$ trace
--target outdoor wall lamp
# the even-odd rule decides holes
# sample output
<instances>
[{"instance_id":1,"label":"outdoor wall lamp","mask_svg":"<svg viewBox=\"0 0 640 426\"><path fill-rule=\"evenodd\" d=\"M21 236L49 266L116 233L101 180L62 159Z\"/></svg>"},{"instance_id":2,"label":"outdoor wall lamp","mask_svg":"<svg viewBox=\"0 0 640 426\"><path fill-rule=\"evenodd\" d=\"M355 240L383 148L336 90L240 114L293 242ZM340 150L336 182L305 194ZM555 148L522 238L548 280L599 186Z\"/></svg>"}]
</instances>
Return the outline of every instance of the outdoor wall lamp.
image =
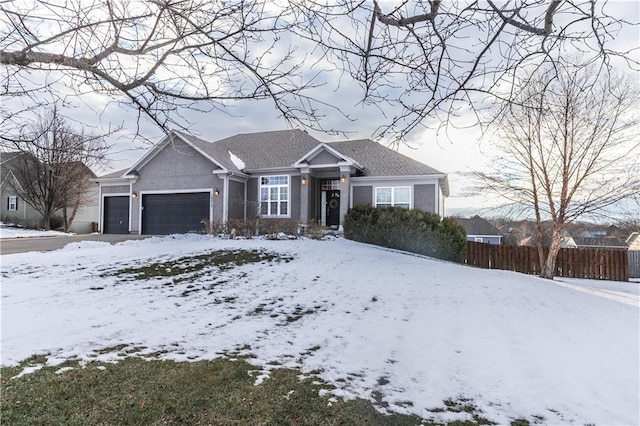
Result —
<instances>
[{"instance_id":1,"label":"outdoor wall lamp","mask_svg":"<svg viewBox=\"0 0 640 426\"><path fill-rule=\"evenodd\" d=\"M307 183L307 179L306 177L302 177L301 179L301 183L302 185L306 185Z\"/></svg>"},{"instance_id":2,"label":"outdoor wall lamp","mask_svg":"<svg viewBox=\"0 0 640 426\"><path fill-rule=\"evenodd\" d=\"M138 194L136 192L132 192L131 197L132 198L134 199L138 197Z\"/></svg>"},{"instance_id":3,"label":"outdoor wall lamp","mask_svg":"<svg viewBox=\"0 0 640 426\"><path fill-rule=\"evenodd\" d=\"M215 197L216 196L219 196L220 194L220 190L216 188L214 192Z\"/></svg>"},{"instance_id":4,"label":"outdoor wall lamp","mask_svg":"<svg viewBox=\"0 0 640 426\"><path fill-rule=\"evenodd\" d=\"M344 183L347 181L347 176L343 174L341 177L341 182Z\"/></svg>"}]
</instances>

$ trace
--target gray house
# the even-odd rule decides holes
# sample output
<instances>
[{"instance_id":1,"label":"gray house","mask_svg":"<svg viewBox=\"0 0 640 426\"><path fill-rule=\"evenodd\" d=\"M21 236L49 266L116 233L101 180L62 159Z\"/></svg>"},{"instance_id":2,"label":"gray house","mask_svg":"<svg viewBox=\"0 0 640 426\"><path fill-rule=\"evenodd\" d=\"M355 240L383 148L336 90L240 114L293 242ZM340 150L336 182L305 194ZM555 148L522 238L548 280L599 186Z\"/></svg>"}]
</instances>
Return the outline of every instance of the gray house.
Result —
<instances>
[{"instance_id":1,"label":"gray house","mask_svg":"<svg viewBox=\"0 0 640 426\"><path fill-rule=\"evenodd\" d=\"M318 223L324 226L340 227L350 207L360 204L413 208L444 215L444 198L449 195L448 179L445 174L370 140L354 140L338 142L321 142L299 129L237 135L213 142L208 142L175 130L147 152L131 168L100 177L96 180L100 185L100 228L103 233L168 234L202 230L203 219L215 223L225 223L230 220L252 219L257 217L289 220L301 224Z\"/></svg>"},{"instance_id":2,"label":"gray house","mask_svg":"<svg viewBox=\"0 0 640 426\"><path fill-rule=\"evenodd\" d=\"M499 229L492 225L484 219L477 215L471 218L455 218L456 222L465 228L468 241L487 243L496 245L500 245L502 241L502 235Z\"/></svg>"}]
</instances>

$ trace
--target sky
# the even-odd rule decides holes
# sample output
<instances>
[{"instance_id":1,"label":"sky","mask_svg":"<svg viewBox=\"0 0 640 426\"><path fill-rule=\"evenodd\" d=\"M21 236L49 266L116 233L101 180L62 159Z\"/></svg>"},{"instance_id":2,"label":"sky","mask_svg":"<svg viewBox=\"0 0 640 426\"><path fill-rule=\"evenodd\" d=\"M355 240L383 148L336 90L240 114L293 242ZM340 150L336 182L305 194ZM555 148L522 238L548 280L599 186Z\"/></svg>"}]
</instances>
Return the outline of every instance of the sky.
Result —
<instances>
[{"instance_id":1,"label":"sky","mask_svg":"<svg viewBox=\"0 0 640 426\"><path fill-rule=\"evenodd\" d=\"M493 154L488 138L483 136L478 126L474 126L470 110L466 108L458 112L460 116L458 124L470 124L469 128L455 128L452 123L444 122L446 132L438 132L434 129L442 123L443 118L430 118L408 136L405 143L399 147L400 152L448 174L452 193L446 202L447 214L484 212L491 215L491 211L486 209L494 205L494 200L482 193L471 194L474 183L471 178L473 173L487 169ZM107 139L112 146L105 167L95 172L102 174L130 166L143 155L145 150L162 138L162 132L144 116L139 117L136 111L122 105L118 94L107 96L84 90L74 83L64 79L56 87L59 96L65 96L65 109L67 117L86 130L101 133L114 126L123 126L123 130ZM329 108L322 111L325 115L321 123L322 127L344 130L348 134L337 136L309 130L312 135L322 141L345 139L371 138L380 126L399 111L383 104L361 104L362 88L346 75L338 73L326 63L320 61L316 81L324 85L313 94L318 98L341 109L350 119ZM203 113L182 109L178 111L189 123L189 129L194 135L206 140L213 141L240 133L287 129L291 127L277 112L272 102L267 100L258 102L229 103L224 109ZM640 16L640 6L634 1L611 2L611 10L626 16ZM614 41L619 46L639 47L640 43L638 32L633 30L622 34ZM293 60L312 61L317 53L311 45L297 41L298 50ZM29 73L30 84L39 85L54 78L54 74L39 74ZM4 104L10 111L30 107L25 99L14 99ZM135 139L131 136L137 132L143 136ZM85 92L81 97L77 96L77 89ZM391 2L382 2L383 6L390 7ZM385 145L389 140L378 140Z\"/></svg>"},{"instance_id":2,"label":"sky","mask_svg":"<svg viewBox=\"0 0 640 426\"><path fill-rule=\"evenodd\" d=\"M449 412L443 401L467 397L486 419L503 425L522 418L534 424L639 424L639 379L640 287L639 283L568 279L546 280L508 271L478 269L333 237L322 240L235 240L188 234L111 244L78 240L57 251L2 255L2 299L1 365L14 365L35 354L45 355L46 365L54 368L70 358L89 368L103 369L107 375L112 362L130 354L179 361L196 361L234 354L247 355L256 368L256 383L266 380L273 368L299 368L303 374L315 374L336 388L329 392L338 398L381 399L392 410L442 421L473 420L468 412ZM275 255L273 259L236 267L207 260L222 250L240 250ZM154 266L156 271L168 271L168 275L140 276L134 270ZM43 364L25 366L24 373L41 368ZM202 270L193 262L207 262Z\"/></svg>"}]
</instances>

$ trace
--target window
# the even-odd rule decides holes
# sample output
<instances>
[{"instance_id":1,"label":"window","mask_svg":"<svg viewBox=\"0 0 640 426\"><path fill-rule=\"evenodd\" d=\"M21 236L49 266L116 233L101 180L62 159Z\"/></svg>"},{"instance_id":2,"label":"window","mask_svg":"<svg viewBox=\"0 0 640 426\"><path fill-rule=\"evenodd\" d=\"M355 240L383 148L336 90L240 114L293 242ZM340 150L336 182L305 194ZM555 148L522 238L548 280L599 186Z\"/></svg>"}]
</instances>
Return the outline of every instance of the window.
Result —
<instances>
[{"instance_id":1,"label":"window","mask_svg":"<svg viewBox=\"0 0 640 426\"><path fill-rule=\"evenodd\" d=\"M410 201L411 187L382 187L380 188L376 188L376 207L387 207L396 206L406 208L410 208Z\"/></svg>"},{"instance_id":2,"label":"window","mask_svg":"<svg viewBox=\"0 0 640 426\"><path fill-rule=\"evenodd\" d=\"M479 242L481 243L483 242L483 238L481 237L475 237L475 242Z\"/></svg>"},{"instance_id":3,"label":"window","mask_svg":"<svg viewBox=\"0 0 640 426\"><path fill-rule=\"evenodd\" d=\"M266 216L289 216L289 176L269 176L267 177L261 177L260 190L260 214Z\"/></svg>"},{"instance_id":4,"label":"window","mask_svg":"<svg viewBox=\"0 0 640 426\"><path fill-rule=\"evenodd\" d=\"M18 201L17 196L9 196L8 199L8 210L11 211L17 211L17 209Z\"/></svg>"}]
</instances>

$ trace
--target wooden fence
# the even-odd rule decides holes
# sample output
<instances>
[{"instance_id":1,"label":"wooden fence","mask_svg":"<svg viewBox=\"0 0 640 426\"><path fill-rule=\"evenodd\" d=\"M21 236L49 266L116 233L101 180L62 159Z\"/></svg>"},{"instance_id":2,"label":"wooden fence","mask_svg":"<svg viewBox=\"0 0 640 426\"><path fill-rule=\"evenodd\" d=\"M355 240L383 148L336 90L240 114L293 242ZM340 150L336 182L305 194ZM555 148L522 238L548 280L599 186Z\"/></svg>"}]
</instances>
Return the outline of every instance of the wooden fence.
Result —
<instances>
[{"instance_id":1,"label":"wooden fence","mask_svg":"<svg viewBox=\"0 0 640 426\"><path fill-rule=\"evenodd\" d=\"M566 277L624 281L628 281L629 275L629 258L626 250L581 248L562 248L558 254L555 275L561 277ZM487 269L495 269L508 270L530 274L540 274L541 270L537 247L498 245L474 242L468 242L465 263L469 265ZM544 248L545 258L549 249Z\"/></svg>"},{"instance_id":2,"label":"wooden fence","mask_svg":"<svg viewBox=\"0 0 640 426\"><path fill-rule=\"evenodd\" d=\"M629 278L640 278L640 250L635 250L631 251L628 251L629 271Z\"/></svg>"}]
</instances>

